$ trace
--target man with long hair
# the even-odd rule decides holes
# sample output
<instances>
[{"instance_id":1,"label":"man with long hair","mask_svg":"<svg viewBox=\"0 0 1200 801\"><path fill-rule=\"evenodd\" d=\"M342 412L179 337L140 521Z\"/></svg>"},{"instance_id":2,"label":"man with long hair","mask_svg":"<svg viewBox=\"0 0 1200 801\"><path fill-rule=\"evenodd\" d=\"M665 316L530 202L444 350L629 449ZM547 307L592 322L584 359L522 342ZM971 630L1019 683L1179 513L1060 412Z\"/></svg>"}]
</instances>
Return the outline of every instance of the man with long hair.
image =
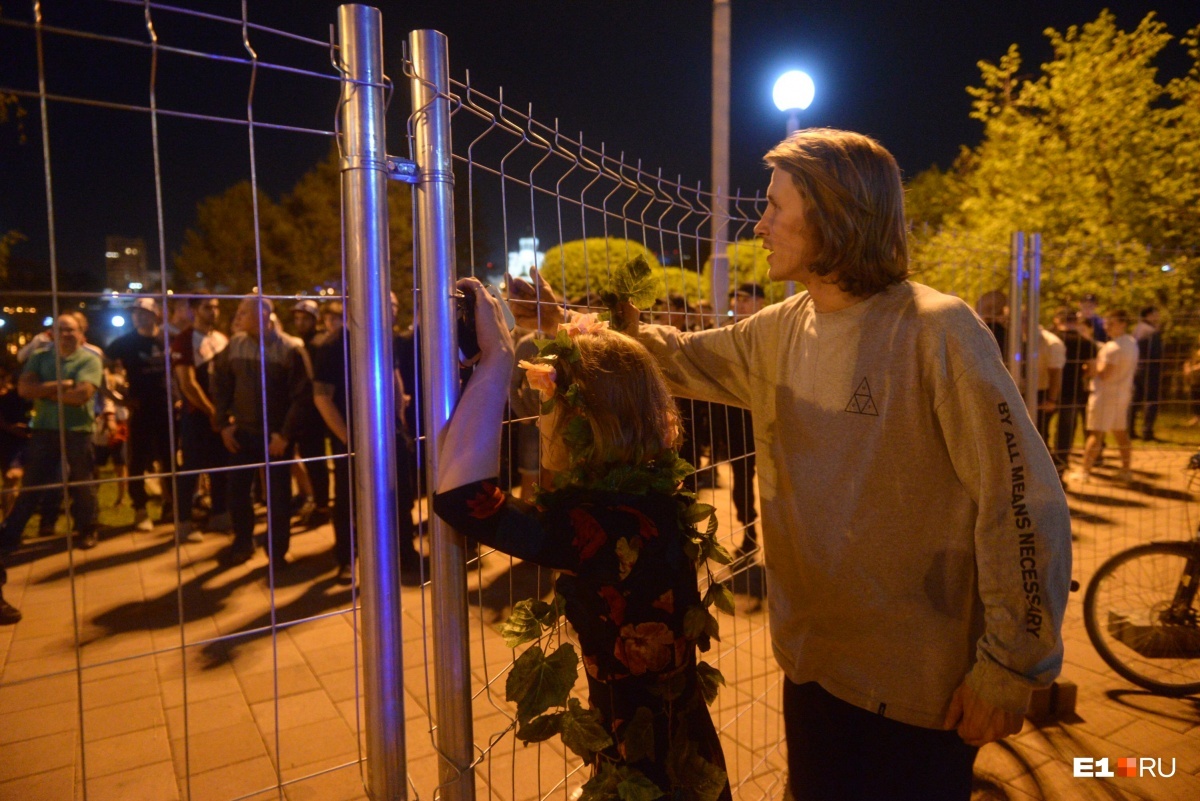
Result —
<instances>
[{"instance_id":1,"label":"man with long hair","mask_svg":"<svg viewBox=\"0 0 1200 801\"><path fill-rule=\"evenodd\" d=\"M659 361L675 394L750 408L755 421L762 527L773 647L786 678L783 699L791 788L796 799L969 799L974 759L979 746L1019 731L1033 688L1048 686L1062 668L1061 624L1070 581L1070 524L1067 505L1051 459L985 325L964 302L910 281L901 172L890 153L870 137L845 131L812 129L796 132L765 155L772 172L765 211L755 230L768 253L771 280L802 282L807 290L732 326L687 334L665 326L643 326L637 335ZM518 302L550 291L513 283ZM636 316L628 306L617 316L634 331ZM524 316L539 307L516 303Z\"/></svg>"}]
</instances>

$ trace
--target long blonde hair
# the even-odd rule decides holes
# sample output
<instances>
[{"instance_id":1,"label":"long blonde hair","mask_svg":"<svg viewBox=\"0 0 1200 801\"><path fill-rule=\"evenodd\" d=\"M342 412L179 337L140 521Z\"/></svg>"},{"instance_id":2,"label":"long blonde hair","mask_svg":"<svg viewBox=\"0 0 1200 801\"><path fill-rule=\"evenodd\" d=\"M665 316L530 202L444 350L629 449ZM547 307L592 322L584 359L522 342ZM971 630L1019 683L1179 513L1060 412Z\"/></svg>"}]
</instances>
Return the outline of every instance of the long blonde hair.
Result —
<instances>
[{"instance_id":1,"label":"long blonde hair","mask_svg":"<svg viewBox=\"0 0 1200 801\"><path fill-rule=\"evenodd\" d=\"M573 417L583 416L592 434L592 451L582 466L589 470L598 470L608 465L649 463L666 451L677 448L681 439L680 415L658 364L644 346L631 337L613 330L577 334L573 339L579 353L578 361L561 358L556 363L556 382L563 391L576 383L581 403L577 406L559 405L564 409L554 433L560 437Z\"/></svg>"}]
</instances>

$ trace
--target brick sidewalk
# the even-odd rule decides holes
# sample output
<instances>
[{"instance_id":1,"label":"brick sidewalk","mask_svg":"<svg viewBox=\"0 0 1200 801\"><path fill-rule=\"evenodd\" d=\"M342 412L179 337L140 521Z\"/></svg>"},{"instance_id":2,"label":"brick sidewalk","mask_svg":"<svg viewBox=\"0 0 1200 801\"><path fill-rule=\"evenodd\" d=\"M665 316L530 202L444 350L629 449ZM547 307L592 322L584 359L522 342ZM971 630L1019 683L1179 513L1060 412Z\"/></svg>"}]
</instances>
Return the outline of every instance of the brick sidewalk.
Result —
<instances>
[{"instance_id":1,"label":"brick sidewalk","mask_svg":"<svg viewBox=\"0 0 1200 801\"><path fill-rule=\"evenodd\" d=\"M114 532L93 551L75 553L73 569L61 540L34 541L14 560L6 595L26 616L16 627L0 628L0 799L81 799L86 765L88 799L255 798L285 798L330 801L365 798L360 777L361 718L350 591L333 582L332 535L327 527L293 536L294 563L274 589L274 622L264 556L237 568L222 568L213 557L229 542L221 536L176 550L168 527L149 533ZM976 799L1087 798L1200 799L1200 708L1195 699L1165 700L1133 688L1108 670L1086 640L1077 593L1067 610L1065 676L1080 686L1076 717L1058 723L1026 726L1019 736L983 749L977 764ZM471 575L472 655L476 743L487 750L477 768L477 797L516 801L552 795L562 798L586 778L558 745L514 746L502 685L511 656L494 630L510 600L548 589L548 575L493 554ZM714 708L738 799L780 798L784 795L779 703L780 677L771 657L762 602L752 593L738 596L738 616L722 618L723 645L709 655L730 681ZM1102 480L1069 497L1075 514L1076 576L1083 584L1106 554L1150 537L1178 537L1190 530L1180 469L1187 454L1159 451L1139 455L1140 483L1127 490ZM439 779L428 714L434 671L425 669L430 643L421 588L404 590L407 744L410 780L420 798L431 798ZM1178 771L1171 779L1075 779L1070 775L1073 756L1176 758ZM727 490L716 490L711 499L727 510Z\"/></svg>"}]
</instances>

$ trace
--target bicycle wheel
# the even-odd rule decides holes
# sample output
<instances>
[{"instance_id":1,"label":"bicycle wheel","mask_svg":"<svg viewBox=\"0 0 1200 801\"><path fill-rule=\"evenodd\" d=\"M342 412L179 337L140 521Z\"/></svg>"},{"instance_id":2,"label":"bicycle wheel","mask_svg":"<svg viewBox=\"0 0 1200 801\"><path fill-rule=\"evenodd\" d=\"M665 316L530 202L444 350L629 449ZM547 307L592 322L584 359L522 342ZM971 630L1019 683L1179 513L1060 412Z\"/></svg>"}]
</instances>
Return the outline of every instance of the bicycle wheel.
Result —
<instances>
[{"instance_id":1,"label":"bicycle wheel","mask_svg":"<svg viewBox=\"0 0 1200 801\"><path fill-rule=\"evenodd\" d=\"M1163 542L1136 546L1113 556L1099 568L1089 583L1084 600L1084 619L1089 638L1103 660L1120 675L1135 684L1162 695L1181 696L1200 692L1200 633L1194 600L1186 610L1171 612L1172 603L1191 568L1191 580L1195 581L1195 564L1200 555L1200 548L1188 542Z\"/></svg>"}]
</instances>

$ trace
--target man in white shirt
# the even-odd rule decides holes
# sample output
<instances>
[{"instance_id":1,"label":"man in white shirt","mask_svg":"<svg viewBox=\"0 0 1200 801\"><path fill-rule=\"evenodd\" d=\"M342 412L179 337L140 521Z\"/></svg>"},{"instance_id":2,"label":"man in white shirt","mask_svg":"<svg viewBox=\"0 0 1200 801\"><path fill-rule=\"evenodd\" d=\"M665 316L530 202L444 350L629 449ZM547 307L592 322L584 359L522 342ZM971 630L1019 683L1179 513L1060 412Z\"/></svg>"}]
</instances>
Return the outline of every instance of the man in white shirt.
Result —
<instances>
[{"instance_id":1,"label":"man in white shirt","mask_svg":"<svg viewBox=\"0 0 1200 801\"><path fill-rule=\"evenodd\" d=\"M1128 414L1133 395L1133 383L1138 361L1138 344L1128 332L1129 316L1123 309L1116 309L1105 318L1105 328L1111 338L1099 350L1087 405L1086 421L1088 433L1081 470L1072 478L1081 482L1090 482L1092 468L1100 451L1105 433L1111 432L1118 443L1122 466L1117 479L1125 484L1132 480L1131 465L1131 442L1128 430Z\"/></svg>"}]
</instances>

